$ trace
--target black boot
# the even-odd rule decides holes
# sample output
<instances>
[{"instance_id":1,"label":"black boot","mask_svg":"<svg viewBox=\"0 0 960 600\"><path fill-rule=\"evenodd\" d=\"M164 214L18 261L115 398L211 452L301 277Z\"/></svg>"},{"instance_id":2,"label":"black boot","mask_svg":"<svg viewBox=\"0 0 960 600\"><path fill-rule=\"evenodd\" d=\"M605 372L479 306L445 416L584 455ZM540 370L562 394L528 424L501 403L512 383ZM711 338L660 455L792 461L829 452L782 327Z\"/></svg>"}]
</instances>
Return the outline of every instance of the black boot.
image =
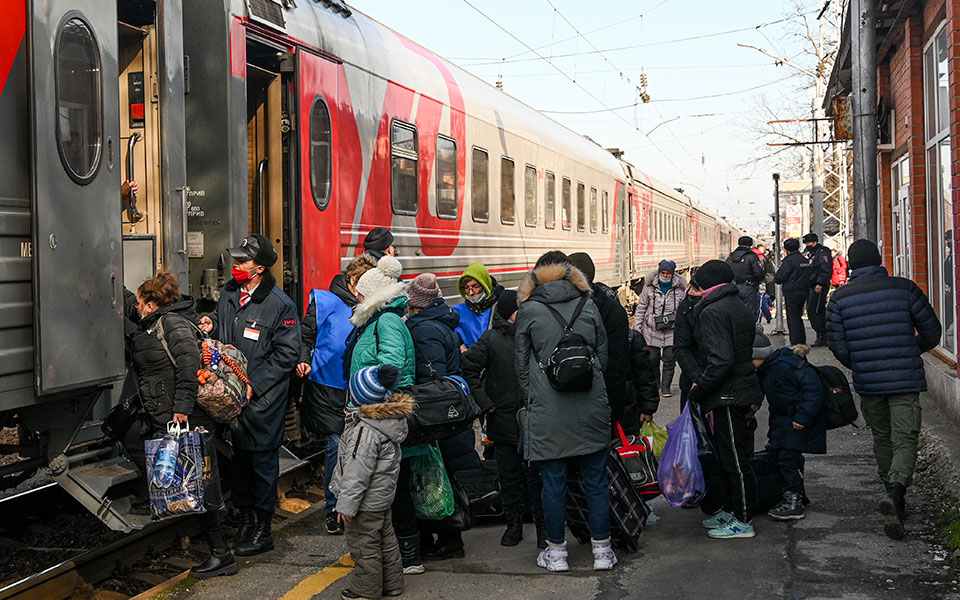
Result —
<instances>
[{"instance_id":1,"label":"black boot","mask_svg":"<svg viewBox=\"0 0 960 600\"><path fill-rule=\"evenodd\" d=\"M202 579L224 575L231 575L237 573L239 567L227 546L219 515L216 511L210 511L201 517L210 545L211 555L204 563L191 569L190 576L197 579Z\"/></svg>"},{"instance_id":2,"label":"black boot","mask_svg":"<svg viewBox=\"0 0 960 600\"><path fill-rule=\"evenodd\" d=\"M253 533L247 542L238 546L235 553L239 556L250 556L273 550L274 546L272 535L272 512L268 512L260 509L255 509L255 521Z\"/></svg>"},{"instance_id":3,"label":"black boot","mask_svg":"<svg viewBox=\"0 0 960 600\"><path fill-rule=\"evenodd\" d=\"M539 549L546 549L548 544L547 543L545 531L545 523L543 517L535 517L534 519L536 531L537 547Z\"/></svg>"},{"instance_id":4,"label":"black boot","mask_svg":"<svg viewBox=\"0 0 960 600\"><path fill-rule=\"evenodd\" d=\"M895 540L902 540L905 536L905 529L903 526L903 521L905 506L905 499L906 489L904 485L897 482L886 483L886 494L879 504L879 510L884 518L884 531L887 536Z\"/></svg>"},{"instance_id":5,"label":"black boot","mask_svg":"<svg viewBox=\"0 0 960 600\"><path fill-rule=\"evenodd\" d=\"M240 522L237 530L234 536L230 537L228 541L228 548L234 549L248 542L253 533L255 522L254 509L250 507L239 507L240 515Z\"/></svg>"},{"instance_id":6,"label":"black boot","mask_svg":"<svg viewBox=\"0 0 960 600\"><path fill-rule=\"evenodd\" d=\"M401 557L404 575L410 575L423 573L424 569L420 551L420 538L419 533L411 536L397 536Z\"/></svg>"},{"instance_id":7,"label":"black boot","mask_svg":"<svg viewBox=\"0 0 960 600\"><path fill-rule=\"evenodd\" d=\"M816 339L811 346L816 347L826 347L828 344L825 336L818 335Z\"/></svg>"},{"instance_id":8,"label":"black boot","mask_svg":"<svg viewBox=\"0 0 960 600\"><path fill-rule=\"evenodd\" d=\"M512 516L501 538L500 543L503 546L511 547L519 544L523 537L523 523L522 518Z\"/></svg>"}]
</instances>

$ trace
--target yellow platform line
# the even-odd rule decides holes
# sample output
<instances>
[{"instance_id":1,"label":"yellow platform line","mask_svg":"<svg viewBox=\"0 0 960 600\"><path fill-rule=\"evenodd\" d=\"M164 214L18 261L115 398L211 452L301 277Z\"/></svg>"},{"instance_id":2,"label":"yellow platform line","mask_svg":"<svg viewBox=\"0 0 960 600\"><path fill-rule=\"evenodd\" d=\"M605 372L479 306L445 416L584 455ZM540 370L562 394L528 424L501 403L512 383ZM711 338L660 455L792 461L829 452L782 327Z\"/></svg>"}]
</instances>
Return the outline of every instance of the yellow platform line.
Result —
<instances>
[{"instance_id":1,"label":"yellow platform line","mask_svg":"<svg viewBox=\"0 0 960 600\"><path fill-rule=\"evenodd\" d=\"M326 589L335 582L348 574L353 570L354 564L349 553L339 557L337 562L304 579L278 600L308 600Z\"/></svg>"}]
</instances>

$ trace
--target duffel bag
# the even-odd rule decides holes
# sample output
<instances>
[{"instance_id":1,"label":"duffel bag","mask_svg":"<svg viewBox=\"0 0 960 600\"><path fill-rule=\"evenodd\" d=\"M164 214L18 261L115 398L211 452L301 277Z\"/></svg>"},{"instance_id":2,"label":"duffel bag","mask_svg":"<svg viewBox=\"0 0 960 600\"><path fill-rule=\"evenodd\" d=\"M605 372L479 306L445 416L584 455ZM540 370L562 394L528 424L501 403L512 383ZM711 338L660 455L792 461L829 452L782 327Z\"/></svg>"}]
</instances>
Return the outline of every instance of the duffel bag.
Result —
<instances>
[{"instance_id":1,"label":"duffel bag","mask_svg":"<svg viewBox=\"0 0 960 600\"><path fill-rule=\"evenodd\" d=\"M415 407L413 413L407 417L409 432L403 444L406 447L419 445L444 439L470 426L475 419L480 416L481 411L475 401L465 380L458 376L446 376L436 378L426 383L406 387L401 390L409 394L415 399Z\"/></svg>"},{"instance_id":2,"label":"duffel bag","mask_svg":"<svg viewBox=\"0 0 960 600\"><path fill-rule=\"evenodd\" d=\"M467 494L472 514L475 519L496 519L502 517L504 513L496 462L491 460L483 460L480 468L460 470L455 473L455 479Z\"/></svg>"}]
</instances>

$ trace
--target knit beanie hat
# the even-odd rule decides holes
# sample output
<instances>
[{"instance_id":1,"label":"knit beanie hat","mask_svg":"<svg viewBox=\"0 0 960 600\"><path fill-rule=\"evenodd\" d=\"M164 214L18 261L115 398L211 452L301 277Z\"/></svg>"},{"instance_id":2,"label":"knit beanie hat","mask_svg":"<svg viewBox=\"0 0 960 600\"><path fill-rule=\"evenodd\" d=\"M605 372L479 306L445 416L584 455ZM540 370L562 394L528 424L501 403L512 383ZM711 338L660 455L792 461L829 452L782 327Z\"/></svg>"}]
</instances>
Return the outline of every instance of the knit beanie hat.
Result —
<instances>
[{"instance_id":1,"label":"knit beanie hat","mask_svg":"<svg viewBox=\"0 0 960 600\"><path fill-rule=\"evenodd\" d=\"M369 270L361 276L356 285L357 292L366 297L372 296L378 290L390 285L396 284L402 272L402 267L399 261L394 257L386 255L378 261L377 267Z\"/></svg>"},{"instance_id":2,"label":"knit beanie hat","mask_svg":"<svg viewBox=\"0 0 960 600\"><path fill-rule=\"evenodd\" d=\"M882 262L878 247L872 242L866 239L855 240L848 249L847 254L848 269L853 270L863 267L870 266L880 266Z\"/></svg>"},{"instance_id":3,"label":"knit beanie hat","mask_svg":"<svg viewBox=\"0 0 960 600\"><path fill-rule=\"evenodd\" d=\"M379 252L383 252L394 243L394 237L390 231L383 227L376 227L370 231L364 239L363 244L364 248L368 250L373 250Z\"/></svg>"},{"instance_id":4,"label":"knit beanie hat","mask_svg":"<svg viewBox=\"0 0 960 600\"><path fill-rule=\"evenodd\" d=\"M717 285L734 282L735 276L732 267L724 261L714 259L706 262L697 270L696 278L700 285L701 289L707 290Z\"/></svg>"},{"instance_id":5,"label":"knit beanie hat","mask_svg":"<svg viewBox=\"0 0 960 600\"><path fill-rule=\"evenodd\" d=\"M408 303L411 308L424 308L430 305L441 296L440 289L438 285L436 276L432 273L422 273L412 280L407 289L407 293Z\"/></svg>"},{"instance_id":6,"label":"knit beanie hat","mask_svg":"<svg viewBox=\"0 0 960 600\"><path fill-rule=\"evenodd\" d=\"M804 235L802 239L804 243L815 243L819 241L818 235L812 232Z\"/></svg>"},{"instance_id":7,"label":"knit beanie hat","mask_svg":"<svg viewBox=\"0 0 960 600\"><path fill-rule=\"evenodd\" d=\"M738 246L745 246L749 247L753 245L753 238L749 236L741 236L738 240Z\"/></svg>"},{"instance_id":8,"label":"knit beanie hat","mask_svg":"<svg viewBox=\"0 0 960 600\"><path fill-rule=\"evenodd\" d=\"M789 252L795 252L799 250L800 246L800 242L795 238L789 238L783 242L783 248Z\"/></svg>"},{"instance_id":9,"label":"knit beanie hat","mask_svg":"<svg viewBox=\"0 0 960 600\"><path fill-rule=\"evenodd\" d=\"M764 360L771 355L774 349L771 342L767 336L763 333L763 327L758 323L756 327L756 332L752 346L753 350L752 355L752 359L757 360Z\"/></svg>"},{"instance_id":10,"label":"knit beanie hat","mask_svg":"<svg viewBox=\"0 0 960 600\"><path fill-rule=\"evenodd\" d=\"M382 402L389 392L398 382L400 377L400 370L392 365L384 365L377 367L370 367L359 369L350 377L349 388L352 405L360 406Z\"/></svg>"},{"instance_id":11,"label":"knit beanie hat","mask_svg":"<svg viewBox=\"0 0 960 600\"><path fill-rule=\"evenodd\" d=\"M661 260L658 265L658 272L667 271L671 273L675 273L676 269L676 262L669 260Z\"/></svg>"},{"instance_id":12,"label":"knit beanie hat","mask_svg":"<svg viewBox=\"0 0 960 600\"><path fill-rule=\"evenodd\" d=\"M508 320L513 313L517 311L518 307L517 298L517 292L513 290L506 290L501 293L496 305L496 311L503 319Z\"/></svg>"},{"instance_id":13,"label":"knit beanie hat","mask_svg":"<svg viewBox=\"0 0 960 600\"><path fill-rule=\"evenodd\" d=\"M589 283L593 283L595 275L595 266L589 254L581 252L577 252L569 255L567 257L571 263L585 275Z\"/></svg>"}]
</instances>

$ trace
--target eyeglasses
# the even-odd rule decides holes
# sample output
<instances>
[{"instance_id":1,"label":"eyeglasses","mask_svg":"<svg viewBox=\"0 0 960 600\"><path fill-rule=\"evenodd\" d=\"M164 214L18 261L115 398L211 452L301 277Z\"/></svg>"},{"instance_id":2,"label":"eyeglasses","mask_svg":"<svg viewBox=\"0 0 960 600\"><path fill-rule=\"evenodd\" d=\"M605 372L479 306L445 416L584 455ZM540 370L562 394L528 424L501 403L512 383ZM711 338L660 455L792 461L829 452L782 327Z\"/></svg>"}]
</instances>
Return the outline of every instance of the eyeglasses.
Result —
<instances>
[{"instance_id":1,"label":"eyeglasses","mask_svg":"<svg viewBox=\"0 0 960 600\"><path fill-rule=\"evenodd\" d=\"M465 292L478 293L483 291L483 286L476 282L464 284L463 288Z\"/></svg>"}]
</instances>

